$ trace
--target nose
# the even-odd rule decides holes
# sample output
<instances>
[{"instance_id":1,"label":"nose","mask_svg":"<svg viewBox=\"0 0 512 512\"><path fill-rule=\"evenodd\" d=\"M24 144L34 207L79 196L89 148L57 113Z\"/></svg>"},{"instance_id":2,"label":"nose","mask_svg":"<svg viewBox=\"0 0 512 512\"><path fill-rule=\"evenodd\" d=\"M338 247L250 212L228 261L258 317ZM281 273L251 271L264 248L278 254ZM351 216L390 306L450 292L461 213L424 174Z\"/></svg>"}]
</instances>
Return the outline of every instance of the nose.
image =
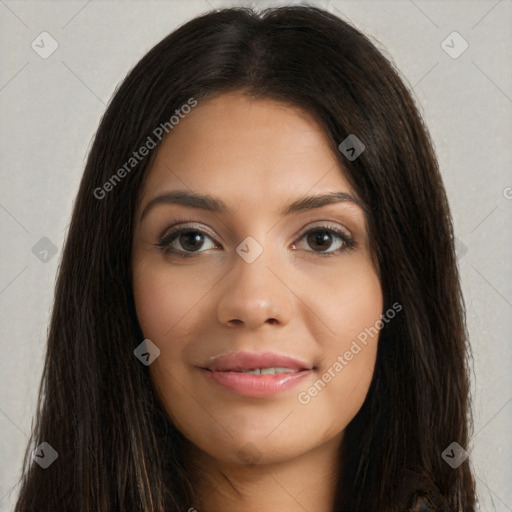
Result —
<instances>
[{"instance_id":1,"label":"nose","mask_svg":"<svg viewBox=\"0 0 512 512\"><path fill-rule=\"evenodd\" d=\"M271 260L265 250L257 259L249 263L236 254L233 267L223 281L219 292L220 296L217 308L218 319L224 325L231 327L242 325L249 329L255 329L266 324L283 326L290 322L293 306L294 295L284 276L285 272L283 266L277 263L277 257Z\"/></svg>"}]
</instances>

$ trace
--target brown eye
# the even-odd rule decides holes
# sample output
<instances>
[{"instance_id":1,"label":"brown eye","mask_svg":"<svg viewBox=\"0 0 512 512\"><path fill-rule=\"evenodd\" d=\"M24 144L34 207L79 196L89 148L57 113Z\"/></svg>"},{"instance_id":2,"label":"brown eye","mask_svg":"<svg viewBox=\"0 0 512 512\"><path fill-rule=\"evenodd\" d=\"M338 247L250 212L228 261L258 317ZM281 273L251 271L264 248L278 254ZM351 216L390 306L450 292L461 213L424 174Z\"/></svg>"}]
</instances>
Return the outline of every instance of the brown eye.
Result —
<instances>
[{"instance_id":1,"label":"brown eye","mask_svg":"<svg viewBox=\"0 0 512 512\"><path fill-rule=\"evenodd\" d=\"M333 242L333 238L329 231L317 231L315 232L310 232L307 236L307 241L310 247L316 250L323 251L327 250Z\"/></svg>"},{"instance_id":2,"label":"brown eye","mask_svg":"<svg viewBox=\"0 0 512 512\"><path fill-rule=\"evenodd\" d=\"M203 238L204 234L196 230L184 230L175 238L181 247L182 248L188 251L194 251L201 248L204 242Z\"/></svg>"},{"instance_id":3,"label":"brown eye","mask_svg":"<svg viewBox=\"0 0 512 512\"><path fill-rule=\"evenodd\" d=\"M310 230L302 236L301 240L305 239L307 245L313 252L323 256L331 256L343 252L352 248L356 245L353 239L346 233L338 229L331 226L321 226ZM297 247L296 243L293 248Z\"/></svg>"},{"instance_id":4,"label":"brown eye","mask_svg":"<svg viewBox=\"0 0 512 512\"><path fill-rule=\"evenodd\" d=\"M183 256L192 256L203 252L204 247L206 244L206 249L217 248L218 246L214 242L211 236L202 230L193 228L176 228L165 234L156 245L162 249L165 254L171 253ZM212 240L209 248L206 241Z\"/></svg>"}]
</instances>

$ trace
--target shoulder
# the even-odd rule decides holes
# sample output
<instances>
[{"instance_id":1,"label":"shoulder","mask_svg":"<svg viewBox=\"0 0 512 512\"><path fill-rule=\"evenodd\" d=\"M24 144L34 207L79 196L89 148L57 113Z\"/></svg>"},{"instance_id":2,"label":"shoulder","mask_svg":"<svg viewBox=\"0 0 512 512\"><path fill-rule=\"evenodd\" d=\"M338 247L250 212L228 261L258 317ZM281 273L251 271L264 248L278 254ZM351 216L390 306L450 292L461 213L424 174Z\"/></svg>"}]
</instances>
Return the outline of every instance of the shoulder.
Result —
<instances>
[{"instance_id":1,"label":"shoulder","mask_svg":"<svg viewBox=\"0 0 512 512\"><path fill-rule=\"evenodd\" d=\"M426 494L420 491L418 491L413 493L409 500L407 508L404 512L438 512L439 508L435 508L435 506Z\"/></svg>"},{"instance_id":2,"label":"shoulder","mask_svg":"<svg viewBox=\"0 0 512 512\"><path fill-rule=\"evenodd\" d=\"M418 469L407 469L399 486L399 495L401 498L401 509L405 512L449 512L449 505L448 501L439 488L426 471Z\"/></svg>"}]
</instances>

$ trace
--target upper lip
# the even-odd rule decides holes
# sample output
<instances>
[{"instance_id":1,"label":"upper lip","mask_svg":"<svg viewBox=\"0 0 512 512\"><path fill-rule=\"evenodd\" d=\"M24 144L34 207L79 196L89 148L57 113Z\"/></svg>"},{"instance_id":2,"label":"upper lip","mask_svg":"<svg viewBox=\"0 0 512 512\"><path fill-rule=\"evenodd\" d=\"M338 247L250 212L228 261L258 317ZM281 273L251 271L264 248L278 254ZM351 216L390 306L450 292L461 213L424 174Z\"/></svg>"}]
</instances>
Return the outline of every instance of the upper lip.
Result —
<instances>
[{"instance_id":1,"label":"upper lip","mask_svg":"<svg viewBox=\"0 0 512 512\"><path fill-rule=\"evenodd\" d=\"M273 367L284 368L299 370L312 370L313 366L296 358L272 352L234 352L215 357L202 368L213 371L243 371L264 368L269 368Z\"/></svg>"}]
</instances>

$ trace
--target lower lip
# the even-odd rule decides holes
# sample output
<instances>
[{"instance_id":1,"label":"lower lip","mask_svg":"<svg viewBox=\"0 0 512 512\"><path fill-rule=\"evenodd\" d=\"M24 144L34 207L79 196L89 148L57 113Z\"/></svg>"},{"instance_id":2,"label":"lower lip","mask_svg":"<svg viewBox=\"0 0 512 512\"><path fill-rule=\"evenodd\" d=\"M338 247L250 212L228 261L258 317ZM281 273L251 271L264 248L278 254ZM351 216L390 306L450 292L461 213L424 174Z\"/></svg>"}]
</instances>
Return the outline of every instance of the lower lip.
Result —
<instances>
[{"instance_id":1,"label":"lower lip","mask_svg":"<svg viewBox=\"0 0 512 512\"><path fill-rule=\"evenodd\" d=\"M218 384L238 394L251 397L265 397L273 395L291 388L297 385L312 373L312 370L306 370L290 373L285 373L270 375L260 375L231 371L213 371L201 369L204 374Z\"/></svg>"}]
</instances>

